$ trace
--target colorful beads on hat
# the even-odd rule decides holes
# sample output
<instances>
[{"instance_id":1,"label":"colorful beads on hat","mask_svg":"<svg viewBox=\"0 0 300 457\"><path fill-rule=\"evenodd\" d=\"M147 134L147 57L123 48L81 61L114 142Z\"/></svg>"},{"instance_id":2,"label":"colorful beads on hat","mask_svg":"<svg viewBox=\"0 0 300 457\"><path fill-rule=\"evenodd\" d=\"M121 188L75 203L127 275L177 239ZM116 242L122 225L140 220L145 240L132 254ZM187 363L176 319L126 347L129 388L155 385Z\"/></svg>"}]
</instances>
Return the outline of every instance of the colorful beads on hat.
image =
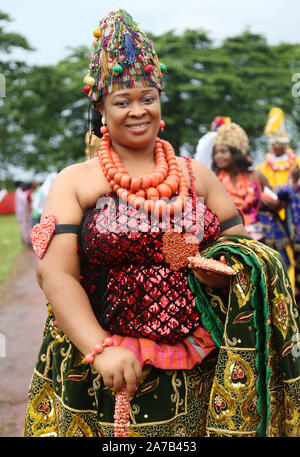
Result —
<instances>
[{"instance_id":1,"label":"colorful beads on hat","mask_svg":"<svg viewBox=\"0 0 300 457\"><path fill-rule=\"evenodd\" d=\"M154 66L151 64L147 64L144 68L144 69L146 73L150 73L154 70Z\"/></svg>"},{"instance_id":2,"label":"colorful beads on hat","mask_svg":"<svg viewBox=\"0 0 300 457\"><path fill-rule=\"evenodd\" d=\"M118 9L111 12L99 22L99 28L94 30L94 40L92 46L90 58L89 69L90 75L94 77L96 83L91 86L89 94L91 101L97 101L105 94L127 87L135 87L143 85L148 86L155 87L159 90L163 90L162 73L159 60L149 39L129 14L124 9Z\"/></svg>"},{"instance_id":3,"label":"colorful beads on hat","mask_svg":"<svg viewBox=\"0 0 300 457\"><path fill-rule=\"evenodd\" d=\"M83 92L87 94L89 94L90 90L90 87L87 85L86 84L83 88Z\"/></svg>"},{"instance_id":4,"label":"colorful beads on hat","mask_svg":"<svg viewBox=\"0 0 300 457\"><path fill-rule=\"evenodd\" d=\"M99 29L94 29L93 34L95 38L100 38L101 34L101 30Z\"/></svg>"},{"instance_id":5,"label":"colorful beads on hat","mask_svg":"<svg viewBox=\"0 0 300 457\"><path fill-rule=\"evenodd\" d=\"M86 77L85 81L88 86L94 86L95 84L95 79L91 76L87 76L89 77Z\"/></svg>"},{"instance_id":6,"label":"colorful beads on hat","mask_svg":"<svg viewBox=\"0 0 300 457\"><path fill-rule=\"evenodd\" d=\"M113 65L113 73L118 74L122 73L123 72L123 68L120 64L117 64Z\"/></svg>"},{"instance_id":7,"label":"colorful beads on hat","mask_svg":"<svg viewBox=\"0 0 300 457\"><path fill-rule=\"evenodd\" d=\"M166 73L167 69L166 65L164 64L160 64L160 68L162 73Z\"/></svg>"}]
</instances>

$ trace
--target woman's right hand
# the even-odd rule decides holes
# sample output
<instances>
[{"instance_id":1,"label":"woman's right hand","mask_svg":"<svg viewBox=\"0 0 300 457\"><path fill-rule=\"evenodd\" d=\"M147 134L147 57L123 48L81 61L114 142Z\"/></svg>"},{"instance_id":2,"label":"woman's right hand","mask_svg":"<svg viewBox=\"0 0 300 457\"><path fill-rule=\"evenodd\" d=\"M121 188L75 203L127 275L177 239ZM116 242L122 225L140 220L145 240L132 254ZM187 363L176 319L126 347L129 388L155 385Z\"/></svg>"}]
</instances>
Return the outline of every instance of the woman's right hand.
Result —
<instances>
[{"instance_id":1,"label":"woman's right hand","mask_svg":"<svg viewBox=\"0 0 300 457\"><path fill-rule=\"evenodd\" d=\"M127 396L129 399L133 397L139 385L142 372L142 368L140 363L133 352L126 348L119 346L111 346L105 348L101 354L96 355L93 365L94 369L102 376L104 384L112 390L116 392L120 391L121 389L125 387Z\"/></svg>"}]
</instances>

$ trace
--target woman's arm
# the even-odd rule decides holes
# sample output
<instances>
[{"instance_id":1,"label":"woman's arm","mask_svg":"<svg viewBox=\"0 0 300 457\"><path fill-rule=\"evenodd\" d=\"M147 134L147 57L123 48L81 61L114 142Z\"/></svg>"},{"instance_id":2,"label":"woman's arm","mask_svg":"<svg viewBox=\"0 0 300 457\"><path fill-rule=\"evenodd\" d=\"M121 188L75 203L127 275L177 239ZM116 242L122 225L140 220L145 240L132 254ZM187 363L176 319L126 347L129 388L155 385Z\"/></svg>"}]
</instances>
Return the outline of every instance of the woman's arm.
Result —
<instances>
[{"instance_id":1,"label":"woman's arm","mask_svg":"<svg viewBox=\"0 0 300 457\"><path fill-rule=\"evenodd\" d=\"M192 166L195 177L195 185L198 195L204 196L204 202L207 207L216 213L219 218L220 222L224 221L238 215L239 213L232 200L225 190L221 183L211 170L198 162L192 160ZM206 271L200 268L193 268L193 273L200 282L211 288L228 289L230 284L230 278L222 274ZM222 232L220 235L240 235L249 236L242 224L238 224ZM225 263L225 258L221 256L220 260Z\"/></svg>"},{"instance_id":2,"label":"woman's arm","mask_svg":"<svg viewBox=\"0 0 300 457\"><path fill-rule=\"evenodd\" d=\"M281 200L279 199L275 200L270 197L267 194L263 193L261 199L263 204L271 211L276 213L285 207L285 203ZM257 170L253 173L256 173L257 178L260 184L262 191L263 191L265 187L270 188L268 189L272 190L272 186L270 185L269 181L265 175L261 172L261 171Z\"/></svg>"},{"instance_id":3,"label":"woman's arm","mask_svg":"<svg viewBox=\"0 0 300 457\"><path fill-rule=\"evenodd\" d=\"M83 355L93 351L95 345L103 342L108 333L99 324L93 311L87 295L80 283L80 268L77 250L77 235L69 234L55 234L43 258L37 262L37 274L39 282L45 294L51 305L55 317L63 331ZM116 390L120 390L125 382L129 396L133 395L139 381L140 371L140 366L133 352L124 348L112 346L105 349L102 354L96 356L94 364L95 369L102 375L106 385ZM79 225L83 215L83 210L77 196L76 185L78 181L80 169L67 169L58 175L52 187L44 209L43 215L54 214L56 219L56 223L65 223Z\"/></svg>"},{"instance_id":4,"label":"woman's arm","mask_svg":"<svg viewBox=\"0 0 300 457\"><path fill-rule=\"evenodd\" d=\"M270 189L272 188L266 176L259 170L256 170L252 173L255 173L258 180L260 184L262 190L263 192L264 187L269 187Z\"/></svg>"}]
</instances>

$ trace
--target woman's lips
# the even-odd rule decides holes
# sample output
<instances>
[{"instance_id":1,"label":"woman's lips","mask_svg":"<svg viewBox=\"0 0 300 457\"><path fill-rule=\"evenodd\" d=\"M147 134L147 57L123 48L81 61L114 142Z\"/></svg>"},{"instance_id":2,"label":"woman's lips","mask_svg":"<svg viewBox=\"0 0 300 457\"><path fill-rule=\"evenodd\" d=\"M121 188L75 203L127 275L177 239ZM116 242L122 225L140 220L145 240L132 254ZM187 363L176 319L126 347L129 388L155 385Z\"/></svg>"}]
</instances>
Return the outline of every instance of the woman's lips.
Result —
<instances>
[{"instance_id":1,"label":"woman's lips","mask_svg":"<svg viewBox=\"0 0 300 457\"><path fill-rule=\"evenodd\" d=\"M134 133L139 134L144 133L147 129L149 127L150 123L142 123L144 124L140 124L128 125L127 128Z\"/></svg>"}]
</instances>

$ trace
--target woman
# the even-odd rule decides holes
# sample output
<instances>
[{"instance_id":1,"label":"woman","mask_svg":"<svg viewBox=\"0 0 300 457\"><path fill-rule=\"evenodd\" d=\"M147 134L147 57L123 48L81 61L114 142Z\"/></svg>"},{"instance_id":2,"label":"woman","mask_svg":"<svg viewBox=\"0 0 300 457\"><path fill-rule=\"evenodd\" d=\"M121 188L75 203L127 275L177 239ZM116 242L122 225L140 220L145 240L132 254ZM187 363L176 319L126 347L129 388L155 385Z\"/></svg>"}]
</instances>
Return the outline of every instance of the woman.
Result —
<instances>
[{"instance_id":1,"label":"woman","mask_svg":"<svg viewBox=\"0 0 300 457\"><path fill-rule=\"evenodd\" d=\"M212 168L233 200L235 204L243 213L245 221L245 227L249 235L255 239L258 240L279 251L285 262L286 267L289 268L290 279L293 280L293 276L287 251L290 246L290 241L283 224L277 212L285 206L283 199L272 193L270 185L267 179L260 171L252 169L251 158L247 155L248 147L248 138L246 132L241 127L234 123L227 123L218 128L214 144Z\"/></svg>"},{"instance_id":2,"label":"woman","mask_svg":"<svg viewBox=\"0 0 300 457\"><path fill-rule=\"evenodd\" d=\"M58 175L49 193L41 224L33 230L33 245L40 258L37 267L38 281L51 305L37 365L32 379L26 416L24 436L140 436L201 436L214 433L224 416L221 394L210 394L217 361L220 325L224 323L222 315L215 320L216 329L203 312L204 319L213 336L204 327L195 296L202 293L200 283L211 291L219 291L221 308L227 302L231 280L225 275L200 269L189 270L188 263L196 252L223 235L246 236L235 206L213 173L197 162L176 158L169 144L157 138L159 127L163 128L159 95L162 89L162 65L148 39L125 10L116 10L105 17L95 31L90 63L90 75L85 79L91 101L104 119L99 157L67 168ZM256 434L252 411L245 433ZM212 403L209 428L206 424L209 397ZM94 133L100 135L98 117L95 111ZM225 262L225 255L218 252L213 256ZM232 434L240 434L238 425ZM246 393L254 386L247 384Z\"/></svg>"},{"instance_id":3,"label":"woman","mask_svg":"<svg viewBox=\"0 0 300 457\"><path fill-rule=\"evenodd\" d=\"M217 131L214 143L212 168L233 200L235 204L243 213L246 227L250 233L255 232L252 225L257 223L259 210L263 196L263 188L268 185L267 179L260 173L251 171L251 159L247 155L249 144L248 138L246 132L237 124L230 122L219 127ZM262 238L262 233L260 237L257 232L258 239Z\"/></svg>"}]
</instances>

